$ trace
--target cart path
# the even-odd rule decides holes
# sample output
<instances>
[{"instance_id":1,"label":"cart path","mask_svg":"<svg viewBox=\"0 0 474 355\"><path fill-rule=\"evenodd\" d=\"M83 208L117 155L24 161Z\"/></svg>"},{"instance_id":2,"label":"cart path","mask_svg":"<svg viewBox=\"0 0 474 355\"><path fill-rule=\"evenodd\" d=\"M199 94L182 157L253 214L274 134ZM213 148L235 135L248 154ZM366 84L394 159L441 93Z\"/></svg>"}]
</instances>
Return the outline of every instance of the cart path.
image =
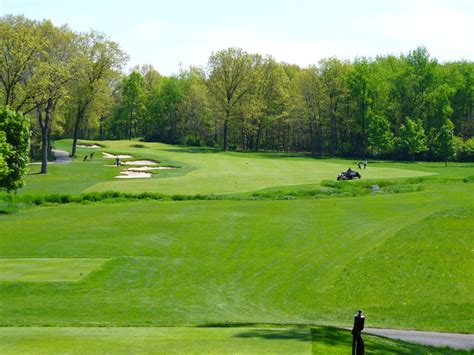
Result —
<instances>
[{"instance_id":1,"label":"cart path","mask_svg":"<svg viewBox=\"0 0 474 355\"><path fill-rule=\"evenodd\" d=\"M72 160L69 155L69 152L62 150L53 149L52 152L53 150L56 160L53 162L58 163L70 163Z\"/></svg>"},{"instance_id":2,"label":"cart path","mask_svg":"<svg viewBox=\"0 0 474 355\"><path fill-rule=\"evenodd\" d=\"M73 159L69 156L69 152L61 150L54 149L52 150L56 159L53 161L48 161L48 165L51 164L56 164L71 163ZM36 161L38 162L32 162L28 164L30 165L42 165L41 161Z\"/></svg>"},{"instance_id":3,"label":"cart path","mask_svg":"<svg viewBox=\"0 0 474 355\"><path fill-rule=\"evenodd\" d=\"M388 329L368 328L364 328L364 333L372 334L394 339L397 339L409 342L439 347L449 347L455 349L460 349L469 350L474 349L474 334L444 333L438 332L418 331L406 330Z\"/></svg>"}]
</instances>

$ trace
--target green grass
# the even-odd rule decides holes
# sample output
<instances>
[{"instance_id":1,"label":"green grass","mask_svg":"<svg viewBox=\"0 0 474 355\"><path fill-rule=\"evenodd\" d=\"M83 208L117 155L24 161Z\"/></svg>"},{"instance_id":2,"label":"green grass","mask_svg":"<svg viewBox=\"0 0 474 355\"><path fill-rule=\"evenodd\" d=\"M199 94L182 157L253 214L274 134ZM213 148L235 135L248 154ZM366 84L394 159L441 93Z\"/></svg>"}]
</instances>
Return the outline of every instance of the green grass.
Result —
<instances>
[{"instance_id":1,"label":"green grass","mask_svg":"<svg viewBox=\"0 0 474 355\"><path fill-rule=\"evenodd\" d=\"M354 310L360 307L366 310L372 326L472 332L471 316L473 308L472 275L468 272L473 240L467 236L474 220L471 208L474 184L447 184L450 189L402 194L369 196L360 198L282 201L215 201L147 202L82 205L65 205L31 208L16 214L0 216L3 231L0 240L0 257L83 258L112 258L104 267L77 284L31 284L1 285L0 290L2 325L103 325L114 326L137 325L178 325L223 322L313 323L347 325ZM401 239L400 249L415 235L425 253L413 252L403 257L403 249L393 250L395 280L382 272L379 262L374 262L385 245L396 245ZM440 210L454 215L448 224ZM415 274L405 273L414 265L419 265ZM443 264L448 260L452 263L444 273ZM18 234L21 229L22 243L18 243ZM437 239L433 237L432 228L437 230ZM351 275L352 267L359 272ZM442 251L435 251L438 244ZM463 228L453 228L457 224Z\"/></svg>"},{"instance_id":2,"label":"green grass","mask_svg":"<svg viewBox=\"0 0 474 355\"><path fill-rule=\"evenodd\" d=\"M85 277L91 272L101 267L108 259L86 258L17 258L13 259L0 259L0 282L54 282L63 281L65 282L78 281Z\"/></svg>"},{"instance_id":3,"label":"green grass","mask_svg":"<svg viewBox=\"0 0 474 355\"><path fill-rule=\"evenodd\" d=\"M188 149L157 143L142 143L146 148L135 148L136 141L107 141L102 143L107 147L97 150L93 162L83 162L80 157L92 151L87 148L79 148L78 157L72 164L50 165L50 174L45 176L36 174L40 168L37 164L30 166L30 174L27 179L27 184L20 193L74 193L110 190L135 193L148 192L158 192L168 194L196 194L235 193L248 192L275 186L296 185L316 183L327 179L334 180L339 173L350 166L355 167L355 161L336 159L316 159L300 155L222 152L214 150ZM179 166L179 169L158 172L149 179L114 179L123 168L105 167L106 164L113 164L113 159L106 159L101 156L101 151L118 154L129 154L138 159L154 159L165 165ZM404 165L402 169L395 165L375 164L362 172L363 179L398 178L429 175L438 172L416 170ZM57 142L58 148L69 149L70 140Z\"/></svg>"},{"instance_id":4,"label":"green grass","mask_svg":"<svg viewBox=\"0 0 474 355\"><path fill-rule=\"evenodd\" d=\"M72 354L97 353L124 353L158 353L162 354L173 353L216 354L231 353L283 353L306 354L311 353L311 342L307 340L302 342L299 338L278 340L244 336L249 332L253 332L254 328L185 328L181 327L165 328L35 328L0 328L0 353L5 354L12 354L37 353L49 354L58 352ZM292 330L283 328L284 329L268 329L273 335L278 336ZM309 331L305 330L305 335L309 339Z\"/></svg>"},{"instance_id":5,"label":"green grass","mask_svg":"<svg viewBox=\"0 0 474 355\"><path fill-rule=\"evenodd\" d=\"M140 143L145 147L136 147L137 141L104 142L103 152L131 154L138 159L151 159L181 168L155 174L152 179L120 180L113 178L121 168L103 166L114 162L97 154L94 161L51 165L49 175L33 174L40 167L33 165L26 185L15 199L2 196L0 204L0 259L65 260L65 266L31 267L28 283L16 270L1 273L10 281L0 283L0 337L7 351L29 352L37 341L46 353L62 347L93 352L97 349L112 352L118 347L151 351L161 344L170 351L221 352L225 348L259 353L263 348L278 352L318 351L325 353L347 352L347 333L331 328L310 328L314 325L350 326L354 312L361 307L367 315L367 326L473 333L474 285L472 251L474 247L474 164L413 163L393 162L370 162L361 181L335 182L335 176L350 166L355 167L354 161L342 159L314 159L300 154L244 153L176 147L155 143ZM437 353L432 349L414 346L377 337L367 337L374 352ZM90 273L72 282L65 282L67 277L77 277L77 269L87 265L72 266L71 261L110 260L90 267ZM272 324L266 327L226 328L192 328L209 325ZM381 192L372 193L369 186L379 184ZM57 148L66 148L70 141L60 141ZM92 151L81 147L79 156Z\"/></svg>"},{"instance_id":6,"label":"green grass","mask_svg":"<svg viewBox=\"0 0 474 355\"><path fill-rule=\"evenodd\" d=\"M82 327L54 328L34 327L0 328L0 353L5 354L25 354L29 353L42 354L60 353L75 354L91 353L96 354L109 353L152 353L157 354L182 353L207 354L351 354L351 336L349 331L334 328L320 327L267 327L190 328L186 327L160 328L106 328ZM410 354L467 354L467 351L458 351L451 349L441 349L414 344L363 334L367 354L385 354L389 353Z\"/></svg>"}]
</instances>

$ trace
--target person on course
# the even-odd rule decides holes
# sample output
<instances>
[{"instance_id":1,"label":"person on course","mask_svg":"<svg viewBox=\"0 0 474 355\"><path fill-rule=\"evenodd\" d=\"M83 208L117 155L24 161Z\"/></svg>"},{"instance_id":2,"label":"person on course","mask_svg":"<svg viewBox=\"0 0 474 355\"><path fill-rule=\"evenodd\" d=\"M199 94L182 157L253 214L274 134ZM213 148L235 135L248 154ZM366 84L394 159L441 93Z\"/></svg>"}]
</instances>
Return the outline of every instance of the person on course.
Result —
<instances>
[{"instance_id":1,"label":"person on course","mask_svg":"<svg viewBox=\"0 0 474 355\"><path fill-rule=\"evenodd\" d=\"M364 343L361 336L361 331L364 329L365 317L362 313L362 310L359 310L357 314L354 317L354 323L352 331L353 338L352 349L352 355L363 355L365 352Z\"/></svg>"}]
</instances>

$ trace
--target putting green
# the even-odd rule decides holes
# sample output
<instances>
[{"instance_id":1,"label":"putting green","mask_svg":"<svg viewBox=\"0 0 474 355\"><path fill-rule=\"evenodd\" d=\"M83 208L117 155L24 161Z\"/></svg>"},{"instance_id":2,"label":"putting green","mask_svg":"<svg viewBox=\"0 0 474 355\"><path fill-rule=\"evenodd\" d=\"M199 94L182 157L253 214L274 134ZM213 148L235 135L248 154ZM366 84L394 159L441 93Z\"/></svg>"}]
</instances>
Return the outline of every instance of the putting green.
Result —
<instances>
[{"instance_id":1,"label":"putting green","mask_svg":"<svg viewBox=\"0 0 474 355\"><path fill-rule=\"evenodd\" d=\"M38 282L79 281L91 272L100 268L109 259L101 258L15 258L13 259L0 259L0 282Z\"/></svg>"},{"instance_id":2,"label":"putting green","mask_svg":"<svg viewBox=\"0 0 474 355\"><path fill-rule=\"evenodd\" d=\"M143 143L144 148L133 148L134 142L126 141L105 141L103 151L115 154L128 154L136 160L152 160L160 162L160 166L175 166L180 168L169 170L154 170L152 178L142 179L115 179L126 166L120 168L104 166L111 164L111 159L105 159L98 150L93 161L87 163L78 158L70 164L61 164L51 165L48 175L34 174L40 167L36 165L30 166L30 174L27 178L27 183L20 193L73 193L105 191L109 190L133 193L156 192L167 194L216 194L250 192L270 187L320 183L323 180L334 180L339 173L348 169L348 167L356 168L356 161L344 159L316 159L299 154L224 152L215 150L195 148L186 148L158 143ZM379 164L369 164L369 168L361 171L363 179L398 178L432 175L432 172L415 170L415 165L402 166ZM55 143L59 148L68 150L70 142L66 140ZM82 147L78 154L79 157L91 150Z\"/></svg>"}]
</instances>

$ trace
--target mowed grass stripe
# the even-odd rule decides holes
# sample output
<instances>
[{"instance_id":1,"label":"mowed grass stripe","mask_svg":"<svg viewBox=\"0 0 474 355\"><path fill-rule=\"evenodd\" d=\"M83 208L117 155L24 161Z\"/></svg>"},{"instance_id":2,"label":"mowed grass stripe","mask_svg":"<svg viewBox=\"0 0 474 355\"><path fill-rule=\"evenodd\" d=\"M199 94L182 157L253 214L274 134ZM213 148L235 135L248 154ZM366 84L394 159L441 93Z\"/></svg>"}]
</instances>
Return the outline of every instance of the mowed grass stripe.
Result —
<instances>
[{"instance_id":1,"label":"mowed grass stripe","mask_svg":"<svg viewBox=\"0 0 474 355\"><path fill-rule=\"evenodd\" d=\"M0 287L0 298L7 301L0 303L3 325L135 325L183 325L222 322L348 324L355 309L361 306L371 318L371 325L452 331L472 331L472 323L460 313L470 305L470 298L458 299L459 293L446 292L441 299L429 296L445 278L435 272L429 283L408 277L403 298L405 312L400 312L400 299L394 299L391 289L381 282L370 284L364 293L378 292L379 297L349 297L364 275L377 275L378 263L358 266L359 273L344 279L345 270L411 226L415 226L434 213L468 206L472 201L474 184L449 184L436 186L436 194L429 190L415 193L321 200L281 201L219 201L147 202L39 207L1 218L6 230L0 238L0 253L5 257L23 256L42 257L94 257L115 258L82 282L72 285L16 285L12 287ZM431 259L414 260L417 254L402 262L408 265L415 263L421 266L421 275L429 275ZM428 233L421 248L429 248L429 226L418 233ZM464 268L452 267L458 278L466 277ZM23 244L16 242L21 228ZM28 310L35 309L39 312L25 312L25 298ZM458 243L457 237L445 243ZM421 297L419 288L428 297ZM436 312L441 307L446 310L442 313ZM416 316L411 310L420 310Z\"/></svg>"},{"instance_id":2,"label":"mowed grass stripe","mask_svg":"<svg viewBox=\"0 0 474 355\"><path fill-rule=\"evenodd\" d=\"M90 273L100 268L104 263L111 259L97 258L4 258L0 258L0 282L66 282L79 281L85 277Z\"/></svg>"}]
</instances>

